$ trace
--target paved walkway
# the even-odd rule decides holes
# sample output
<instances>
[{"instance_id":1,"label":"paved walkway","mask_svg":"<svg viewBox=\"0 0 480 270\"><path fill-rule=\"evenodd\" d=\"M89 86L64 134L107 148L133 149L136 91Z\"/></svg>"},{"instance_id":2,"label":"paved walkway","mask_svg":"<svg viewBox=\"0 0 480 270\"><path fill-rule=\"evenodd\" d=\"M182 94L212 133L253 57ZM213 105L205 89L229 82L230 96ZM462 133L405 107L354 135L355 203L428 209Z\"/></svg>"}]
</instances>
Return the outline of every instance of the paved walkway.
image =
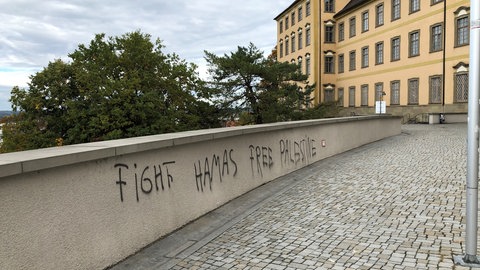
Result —
<instances>
[{"instance_id":1,"label":"paved walkway","mask_svg":"<svg viewBox=\"0 0 480 270\"><path fill-rule=\"evenodd\" d=\"M464 255L464 231L466 160L466 124L447 124L443 125L405 125L400 135L367 145L322 161L263 186L218 209L154 244L112 268L116 270L127 269L469 269L453 265L453 255Z\"/></svg>"}]
</instances>

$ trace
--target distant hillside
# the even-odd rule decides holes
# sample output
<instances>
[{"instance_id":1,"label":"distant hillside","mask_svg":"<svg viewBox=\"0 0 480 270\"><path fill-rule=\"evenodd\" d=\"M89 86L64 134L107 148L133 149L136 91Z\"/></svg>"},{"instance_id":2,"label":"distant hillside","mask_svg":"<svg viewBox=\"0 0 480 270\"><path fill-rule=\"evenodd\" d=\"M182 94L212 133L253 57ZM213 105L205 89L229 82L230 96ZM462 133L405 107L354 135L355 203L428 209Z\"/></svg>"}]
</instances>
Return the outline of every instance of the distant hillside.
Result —
<instances>
[{"instance_id":1,"label":"distant hillside","mask_svg":"<svg viewBox=\"0 0 480 270\"><path fill-rule=\"evenodd\" d=\"M13 114L13 112L11 111L0 111L0 118L5 117L3 116L7 116Z\"/></svg>"}]
</instances>

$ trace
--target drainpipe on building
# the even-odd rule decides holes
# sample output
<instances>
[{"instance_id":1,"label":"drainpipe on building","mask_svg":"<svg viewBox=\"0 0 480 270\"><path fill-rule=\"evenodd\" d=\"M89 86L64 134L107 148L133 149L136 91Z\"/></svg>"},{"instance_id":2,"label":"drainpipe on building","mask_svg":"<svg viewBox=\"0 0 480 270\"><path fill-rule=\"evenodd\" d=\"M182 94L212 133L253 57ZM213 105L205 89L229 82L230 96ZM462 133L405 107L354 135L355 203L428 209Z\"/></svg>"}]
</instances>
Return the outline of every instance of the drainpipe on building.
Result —
<instances>
[{"instance_id":1,"label":"drainpipe on building","mask_svg":"<svg viewBox=\"0 0 480 270\"><path fill-rule=\"evenodd\" d=\"M479 136L480 78L480 1L476 0L470 0L470 50L468 108L468 123L467 146L467 157L466 204L466 227L465 248L466 254L462 256L454 256L454 263L469 267L476 267L480 268L480 262L477 253L478 208L478 196Z\"/></svg>"},{"instance_id":2,"label":"drainpipe on building","mask_svg":"<svg viewBox=\"0 0 480 270\"><path fill-rule=\"evenodd\" d=\"M442 111L439 116L439 123L442 124L445 122L445 97L446 87L445 89L446 83L446 35L446 29L447 31L446 22L446 0L444 0L443 3L443 54L443 58L442 65L443 63L442 71L443 75L442 84Z\"/></svg>"}]
</instances>

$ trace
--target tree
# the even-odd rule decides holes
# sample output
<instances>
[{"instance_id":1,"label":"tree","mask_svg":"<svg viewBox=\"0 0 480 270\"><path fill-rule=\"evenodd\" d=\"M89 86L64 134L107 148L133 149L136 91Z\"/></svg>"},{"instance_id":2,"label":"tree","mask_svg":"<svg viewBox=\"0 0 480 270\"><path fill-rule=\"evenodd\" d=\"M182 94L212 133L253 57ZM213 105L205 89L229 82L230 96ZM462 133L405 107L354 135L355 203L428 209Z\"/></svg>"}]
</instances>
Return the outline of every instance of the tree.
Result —
<instances>
[{"instance_id":1,"label":"tree","mask_svg":"<svg viewBox=\"0 0 480 270\"><path fill-rule=\"evenodd\" d=\"M209 72L212 78L210 85L213 98L223 110L227 117L234 114L238 115L243 111L250 112L255 124L290 120L294 117L295 112L304 109L310 101L310 94L313 88L308 84L306 75L302 74L298 65L278 62L274 57L265 58L260 50L250 43L248 47L238 47L237 51L220 57L205 50L205 58L209 66Z\"/></svg>"},{"instance_id":2,"label":"tree","mask_svg":"<svg viewBox=\"0 0 480 270\"><path fill-rule=\"evenodd\" d=\"M0 151L24 150L59 145L139 136L218 126L218 119L215 119L216 109L206 102L199 100L199 96L204 92L205 83L198 76L195 65L187 63L174 54L163 54L161 40L151 41L151 36L137 31L117 37L106 38L104 34L99 34L87 45L79 45L77 49L69 55L71 62L56 60L50 63L46 68L32 76L27 89L13 88L11 97L12 107L18 113L12 116L5 125L4 138ZM205 113L209 113L212 118L204 118Z\"/></svg>"}]
</instances>

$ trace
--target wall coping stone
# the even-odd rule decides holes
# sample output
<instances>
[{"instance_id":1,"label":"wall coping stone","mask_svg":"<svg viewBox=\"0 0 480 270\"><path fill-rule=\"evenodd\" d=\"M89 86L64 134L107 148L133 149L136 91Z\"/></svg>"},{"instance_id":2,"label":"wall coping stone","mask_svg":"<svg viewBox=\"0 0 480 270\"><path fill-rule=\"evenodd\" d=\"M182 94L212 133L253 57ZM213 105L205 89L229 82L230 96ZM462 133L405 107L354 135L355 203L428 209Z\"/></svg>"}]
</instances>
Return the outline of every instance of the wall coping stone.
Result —
<instances>
[{"instance_id":1,"label":"wall coping stone","mask_svg":"<svg viewBox=\"0 0 480 270\"><path fill-rule=\"evenodd\" d=\"M387 115L372 115L370 116L360 116L297 121L234 127L207 129L165 134L138 137L114 140L79 144L9 153L0 154L0 178L25 173L37 171L84 162L141 152L206 141L243 135L253 134L263 132L268 132L283 129L289 129L319 125L356 121L362 121L375 119L396 118L400 119L402 117Z\"/></svg>"}]
</instances>

